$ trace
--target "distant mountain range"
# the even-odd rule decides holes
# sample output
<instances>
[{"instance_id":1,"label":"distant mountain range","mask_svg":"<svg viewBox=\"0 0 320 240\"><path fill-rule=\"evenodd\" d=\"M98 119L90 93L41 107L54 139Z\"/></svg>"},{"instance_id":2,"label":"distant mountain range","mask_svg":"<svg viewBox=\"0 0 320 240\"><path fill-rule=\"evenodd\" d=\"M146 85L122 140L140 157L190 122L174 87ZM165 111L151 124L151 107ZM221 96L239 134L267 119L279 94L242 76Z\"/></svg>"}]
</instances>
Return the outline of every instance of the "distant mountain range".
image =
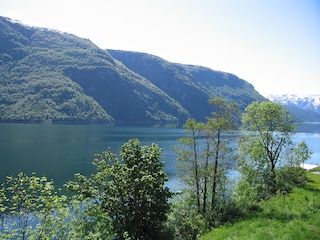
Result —
<instances>
[{"instance_id":1,"label":"distant mountain range","mask_svg":"<svg viewBox=\"0 0 320 240\"><path fill-rule=\"evenodd\" d=\"M266 97L272 101L277 102L278 102L285 105L292 106L296 106L296 107L317 112L320 112L320 94L301 95L293 94L284 94L282 95L269 95Z\"/></svg>"},{"instance_id":2,"label":"distant mountain range","mask_svg":"<svg viewBox=\"0 0 320 240\"><path fill-rule=\"evenodd\" d=\"M266 96L269 100L280 103L283 105L287 106L288 109L291 113L293 115L300 121L307 121L320 122L320 94L301 95L293 94L285 94L281 95L270 95Z\"/></svg>"},{"instance_id":3,"label":"distant mountain range","mask_svg":"<svg viewBox=\"0 0 320 240\"><path fill-rule=\"evenodd\" d=\"M100 49L89 40L80 38L71 34L43 28L31 27L5 17L0 17L0 121L47 122L100 122L122 124L174 123L183 124L187 118L191 117L197 120L204 120L214 110L208 102L209 98L221 97L229 101L237 102L242 110L253 101L266 99L256 91L252 85L232 74L216 71L203 67L172 63L158 57L149 54L133 52Z\"/></svg>"}]
</instances>

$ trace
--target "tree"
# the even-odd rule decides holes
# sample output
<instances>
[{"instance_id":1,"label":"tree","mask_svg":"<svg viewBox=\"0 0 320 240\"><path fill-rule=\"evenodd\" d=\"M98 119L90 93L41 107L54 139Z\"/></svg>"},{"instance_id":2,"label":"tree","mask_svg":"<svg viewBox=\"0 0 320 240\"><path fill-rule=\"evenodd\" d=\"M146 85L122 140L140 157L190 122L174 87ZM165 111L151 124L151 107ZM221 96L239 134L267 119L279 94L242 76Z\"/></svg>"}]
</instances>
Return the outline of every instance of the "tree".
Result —
<instances>
[{"instance_id":1,"label":"tree","mask_svg":"<svg viewBox=\"0 0 320 240\"><path fill-rule=\"evenodd\" d=\"M219 174L224 173L229 168L227 160L235 160L232 156L234 153L230 145L230 138L223 136L223 134L237 129L237 122L239 111L237 107L236 103L228 103L223 100L224 99L216 98L210 100L210 104L211 104L215 107L216 111L212 113L214 117L210 118L207 118L206 131L206 135L210 142L212 142L213 148L213 166L212 187L211 206L211 210L214 211L216 204L217 186L219 183ZM210 144L207 144L206 157L206 162L205 166L209 165L208 161L210 156ZM224 161L223 165L220 164L220 161Z\"/></svg>"},{"instance_id":2,"label":"tree","mask_svg":"<svg viewBox=\"0 0 320 240\"><path fill-rule=\"evenodd\" d=\"M217 218L223 202L227 202L226 195L222 196L227 190L227 173L231 166L231 162L236 159L233 157L234 153L231 142L236 139L227 133L234 131L237 127L236 121L239 113L235 103L227 103L222 99L218 98L209 100L215 110L212 117L208 117L206 123L197 122L192 119L188 119L184 125L184 128L187 135L178 141L182 144L175 148L178 155L178 168L186 187L184 191L185 197L185 201L196 205L197 213L208 219L209 224L213 224L214 221L220 221Z\"/></svg>"},{"instance_id":3,"label":"tree","mask_svg":"<svg viewBox=\"0 0 320 240\"><path fill-rule=\"evenodd\" d=\"M280 168L277 172L277 181L278 189L286 190L287 191L291 191L294 186L304 186L307 181L306 171L300 166L311 157L312 153L305 141L303 141L298 144L292 145L292 148L287 149L285 156L286 164Z\"/></svg>"},{"instance_id":4,"label":"tree","mask_svg":"<svg viewBox=\"0 0 320 240\"><path fill-rule=\"evenodd\" d=\"M294 155L292 159L292 164L295 165L299 165L304 164L304 162L311 158L312 153L313 153L308 147L308 146L304 140L303 141L298 144L298 145L294 150Z\"/></svg>"},{"instance_id":5,"label":"tree","mask_svg":"<svg viewBox=\"0 0 320 240\"><path fill-rule=\"evenodd\" d=\"M291 116L280 104L267 101L263 102L254 102L247 107L242 117L242 129L244 133L240 139L240 150L242 158L240 161L240 172L248 178L244 181L250 182L250 187L255 189L258 195L263 198L271 194L275 194L277 190L277 174L276 170L278 165L285 160L285 157L287 150L292 148L293 144L292 138L296 131L297 126L293 121Z\"/></svg>"},{"instance_id":6,"label":"tree","mask_svg":"<svg viewBox=\"0 0 320 240\"><path fill-rule=\"evenodd\" d=\"M2 220L0 228L0 235L1 239L44 239L63 238L65 233L63 225L66 215L66 196L62 195L60 197L54 189L53 181L48 181L46 177L38 177L33 174L30 176L20 171L16 176L8 176L6 180L2 185L0 191L0 213Z\"/></svg>"},{"instance_id":7,"label":"tree","mask_svg":"<svg viewBox=\"0 0 320 240\"><path fill-rule=\"evenodd\" d=\"M173 239L178 240L194 240L198 239L200 235L204 233L207 229L207 225L206 220L201 213L199 213L197 208L195 208L192 202L192 197L187 195L189 192L181 195L176 196L173 201L172 212L169 214L168 221L169 226L172 230L174 237Z\"/></svg>"},{"instance_id":8,"label":"tree","mask_svg":"<svg viewBox=\"0 0 320 240\"><path fill-rule=\"evenodd\" d=\"M179 142L186 147L178 148L176 147L175 149L178 154L179 168L182 179L185 184L192 187L192 193L195 189L195 193L190 195L195 196L196 201L197 211L199 214L201 211L201 198L200 194L201 190L201 177L200 177L201 155L200 157L201 152L199 148L199 139L202 135L204 128L204 124L200 122L197 122L193 119L187 119L187 120L183 127L188 136L179 139Z\"/></svg>"},{"instance_id":9,"label":"tree","mask_svg":"<svg viewBox=\"0 0 320 240\"><path fill-rule=\"evenodd\" d=\"M112 225L112 231L108 238L115 237L118 239L158 239L162 237L160 235L163 230L163 224L167 218L167 214L170 209L169 199L172 195L168 187L164 187L167 177L163 170L164 163L159 161L161 156L161 149L155 144L148 146L140 146L140 142L136 139L133 139L124 144L121 149L120 154L121 160L114 154L109 151L105 151L101 154L96 154L94 162L97 168L97 172L88 178L79 174L75 175L77 181L66 184L69 190L77 193L78 199L92 202L91 208L96 209L91 217L91 221L105 219L105 226ZM104 228L103 224L100 223L101 228ZM107 239L106 236L102 239Z\"/></svg>"}]
</instances>

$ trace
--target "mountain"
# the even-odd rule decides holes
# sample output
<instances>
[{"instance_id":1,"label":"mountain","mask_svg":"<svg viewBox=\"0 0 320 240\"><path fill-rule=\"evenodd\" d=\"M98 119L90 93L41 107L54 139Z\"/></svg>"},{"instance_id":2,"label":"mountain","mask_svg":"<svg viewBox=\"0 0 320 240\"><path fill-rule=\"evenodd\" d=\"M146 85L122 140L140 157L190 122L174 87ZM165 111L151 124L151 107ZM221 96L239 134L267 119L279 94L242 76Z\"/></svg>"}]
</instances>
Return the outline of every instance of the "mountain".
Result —
<instances>
[{"instance_id":1,"label":"mountain","mask_svg":"<svg viewBox=\"0 0 320 240\"><path fill-rule=\"evenodd\" d=\"M266 97L271 100L271 101L278 102L282 104L290 106L294 106L302 109L314 111L320 113L320 94L301 95L293 94L285 94L281 95L270 95Z\"/></svg>"},{"instance_id":2,"label":"mountain","mask_svg":"<svg viewBox=\"0 0 320 240\"><path fill-rule=\"evenodd\" d=\"M288 109L291 114L296 117L299 121L303 121L320 122L320 94L301 95L293 94L285 94L281 95L270 95L266 96L269 100L280 103L283 105L287 106Z\"/></svg>"},{"instance_id":3,"label":"mountain","mask_svg":"<svg viewBox=\"0 0 320 240\"><path fill-rule=\"evenodd\" d=\"M250 84L232 74L219 72L203 67L171 63L150 54L100 49L89 40L68 33L64 33L49 29L27 26L21 23L4 17L0 17L0 121L94 122L119 123L131 124L140 123L171 123L182 124L189 116L198 120L204 120L213 110L208 101L210 97L221 97L227 100L238 102L242 110L252 101L265 99Z\"/></svg>"},{"instance_id":4,"label":"mountain","mask_svg":"<svg viewBox=\"0 0 320 240\"><path fill-rule=\"evenodd\" d=\"M44 120L57 121L92 121L121 122L176 121L180 119L186 119L190 115L178 103L146 79L128 69L120 62L113 59L107 51L100 49L87 39L82 39L70 34L41 28L28 27L6 18L0 18L0 62L1 82L0 112L1 120L12 121L40 121Z\"/></svg>"},{"instance_id":5,"label":"mountain","mask_svg":"<svg viewBox=\"0 0 320 240\"><path fill-rule=\"evenodd\" d=\"M206 67L172 63L151 54L141 53L129 51L113 50L107 49L111 56L125 64L129 68L140 75L148 79L154 84L165 92L178 102L189 112L191 116L204 116L200 118L204 120L206 116L210 116L213 109L208 102L208 98L220 97L228 101L237 102L241 110L245 109L247 105L256 100L260 101L265 100L259 93L255 91L252 85L232 74L212 70Z\"/></svg>"}]
</instances>

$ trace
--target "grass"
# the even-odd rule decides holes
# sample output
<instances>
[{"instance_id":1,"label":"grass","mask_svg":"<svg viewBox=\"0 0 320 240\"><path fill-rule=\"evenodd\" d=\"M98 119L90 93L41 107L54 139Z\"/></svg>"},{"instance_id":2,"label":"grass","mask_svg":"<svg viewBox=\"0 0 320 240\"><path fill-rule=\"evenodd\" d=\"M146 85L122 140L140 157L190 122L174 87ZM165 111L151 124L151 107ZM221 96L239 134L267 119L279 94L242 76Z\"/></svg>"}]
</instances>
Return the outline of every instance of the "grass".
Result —
<instances>
[{"instance_id":1,"label":"grass","mask_svg":"<svg viewBox=\"0 0 320 240\"><path fill-rule=\"evenodd\" d=\"M225 225L219 228L215 229L201 237L201 240L221 239L226 240L228 239L237 240L243 239L248 240L265 240L280 239L287 240L292 239L296 240L303 239L309 239L311 240L320 239L320 174L314 174L308 172L308 182L305 188L295 188L293 192L284 197L280 195L259 204L260 210L255 212L250 212L243 218L233 224ZM314 171L320 171L320 167L313 170Z\"/></svg>"}]
</instances>

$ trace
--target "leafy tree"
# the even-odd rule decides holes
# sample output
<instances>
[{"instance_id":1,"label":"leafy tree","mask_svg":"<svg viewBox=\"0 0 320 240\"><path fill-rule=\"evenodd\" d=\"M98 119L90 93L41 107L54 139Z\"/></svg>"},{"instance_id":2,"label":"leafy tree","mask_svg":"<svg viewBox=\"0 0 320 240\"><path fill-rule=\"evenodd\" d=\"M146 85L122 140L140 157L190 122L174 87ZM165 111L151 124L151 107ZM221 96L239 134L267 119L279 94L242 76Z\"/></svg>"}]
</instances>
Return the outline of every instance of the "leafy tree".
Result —
<instances>
[{"instance_id":1,"label":"leafy tree","mask_svg":"<svg viewBox=\"0 0 320 240\"><path fill-rule=\"evenodd\" d=\"M90 199L86 200L80 200L76 197L73 196L69 202L68 209L68 217L65 222L65 227L67 230L67 235L64 239L76 240L81 239L85 240L100 239L106 239L104 240L112 239L113 232L112 231L111 221L110 217L106 214L102 208L96 207L96 203Z\"/></svg>"},{"instance_id":2,"label":"leafy tree","mask_svg":"<svg viewBox=\"0 0 320 240\"><path fill-rule=\"evenodd\" d=\"M247 192L248 196L255 197L259 199L267 197L271 194L275 194L279 186L277 175L277 168L286 165L294 160L295 163L303 161L307 159L308 153L304 156L301 151L308 151L303 144L295 150L292 138L296 131L297 124L293 123L291 115L279 104L268 101L263 102L254 102L247 107L242 117L242 129L244 132L240 139L240 151L241 155L240 162L240 171L242 178L239 182L239 189L247 189L242 193ZM288 156L293 156L291 161L288 161Z\"/></svg>"},{"instance_id":3,"label":"leafy tree","mask_svg":"<svg viewBox=\"0 0 320 240\"><path fill-rule=\"evenodd\" d=\"M234 103L228 103L219 98L209 100L214 107L215 111L212 117L207 119L206 123L197 122L191 119L187 120L184 126L187 135L179 140L182 145L175 148L178 154L179 168L182 179L186 186L185 195L190 197L188 201L196 207L197 213L208 219L210 224L214 225L220 221L222 216L219 212L223 210L221 206L228 202L227 186L229 183L227 174L235 160L234 153L231 142L236 140L231 136L226 136L230 131L235 130L237 126L236 121L239 111ZM195 199L193 203L191 199Z\"/></svg>"},{"instance_id":4,"label":"leafy tree","mask_svg":"<svg viewBox=\"0 0 320 240\"><path fill-rule=\"evenodd\" d=\"M304 164L304 162L311 158L312 153L313 153L308 147L308 146L304 140L303 141L298 144L298 145L294 150L294 156L290 159L292 159L292 164L295 165L299 165Z\"/></svg>"},{"instance_id":5,"label":"leafy tree","mask_svg":"<svg viewBox=\"0 0 320 240\"><path fill-rule=\"evenodd\" d=\"M300 166L311 157L312 151L308 147L308 146L304 140L297 145L293 144L292 148L287 149L285 156L286 160L286 164L280 168L277 172L277 179L278 189L289 191L295 186L304 186L307 181L306 171Z\"/></svg>"},{"instance_id":6,"label":"leafy tree","mask_svg":"<svg viewBox=\"0 0 320 240\"><path fill-rule=\"evenodd\" d=\"M201 198L200 194L201 190L201 176L200 178L201 154L199 139L203 136L204 125L203 123L197 122L193 119L187 119L187 120L183 127L188 136L179 139L179 142L185 146L181 148L176 147L175 149L178 154L179 168L180 172L183 182L187 185L191 187L192 192L194 191L193 197L195 195L197 211L199 214L201 211Z\"/></svg>"},{"instance_id":7,"label":"leafy tree","mask_svg":"<svg viewBox=\"0 0 320 240\"><path fill-rule=\"evenodd\" d=\"M216 198L219 181L219 174L225 174L229 164L227 160L234 160L233 153L230 145L230 141L232 138L223 137L223 134L237 129L237 122L239 111L237 107L236 103L228 103L220 98L210 99L210 103L217 109L213 113L213 117L207 119L208 121L206 127L206 134L207 138L212 142L213 150L213 168L212 185L211 208L212 212L216 206ZM211 145L207 145L206 155L207 157L205 166L208 166L208 163L211 152L209 149ZM221 166L220 161L224 161Z\"/></svg>"},{"instance_id":8,"label":"leafy tree","mask_svg":"<svg viewBox=\"0 0 320 240\"><path fill-rule=\"evenodd\" d=\"M196 240L203 233L207 230L206 220L201 213L198 212L197 208L194 207L194 201L191 196L187 194L180 195L175 197L173 203L172 207L172 211L169 215L168 220L169 226L173 233L175 240Z\"/></svg>"},{"instance_id":9,"label":"leafy tree","mask_svg":"<svg viewBox=\"0 0 320 240\"><path fill-rule=\"evenodd\" d=\"M105 151L101 154L96 154L94 163L97 167L97 172L88 178L79 174L75 175L77 181L68 183L67 186L70 191L76 192L79 200L89 202L90 208L88 216L93 223L91 227L98 223L101 230L105 229L110 229L110 222L112 227L111 231L108 236L102 236L103 240L113 237L111 232L118 239L159 239L164 227L163 223L166 221L168 212L170 208L169 199L172 195L168 188L164 187L167 177L163 170L164 163L159 161L161 156L161 149L155 144L148 146L140 146L140 142L136 139L132 139L123 145L120 152L121 160L114 154L109 151ZM92 233L92 228L87 231Z\"/></svg>"},{"instance_id":10,"label":"leafy tree","mask_svg":"<svg viewBox=\"0 0 320 240\"><path fill-rule=\"evenodd\" d=\"M15 176L8 176L6 180L2 185L0 191L0 214L2 219L0 227L0 235L1 239L43 239L64 238L65 231L64 231L63 223L65 218L66 200L65 196L60 196L54 191L53 181L48 181L46 177L38 177L34 175L29 176L24 173L20 172Z\"/></svg>"}]
</instances>

